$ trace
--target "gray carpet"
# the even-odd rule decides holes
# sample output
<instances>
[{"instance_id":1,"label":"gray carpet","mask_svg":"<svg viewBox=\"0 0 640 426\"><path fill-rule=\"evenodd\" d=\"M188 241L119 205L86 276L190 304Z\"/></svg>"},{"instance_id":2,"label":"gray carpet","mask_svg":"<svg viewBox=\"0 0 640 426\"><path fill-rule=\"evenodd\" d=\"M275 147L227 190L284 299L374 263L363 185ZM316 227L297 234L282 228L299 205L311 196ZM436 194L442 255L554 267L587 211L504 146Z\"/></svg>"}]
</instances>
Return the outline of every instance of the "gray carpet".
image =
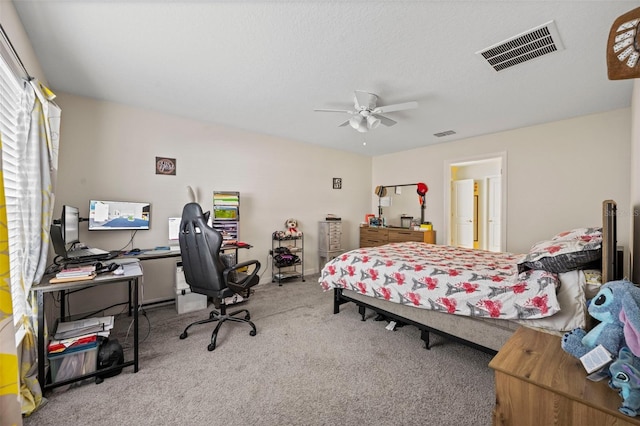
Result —
<instances>
[{"instance_id":1,"label":"gray carpet","mask_svg":"<svg viewBox=\"0 0 640 426\"><path fill-rule=\"evenodd\" d=\"M134 375L131 366L100 384L90 383L62 391L48 392L47 404L24 420L24 424L41 426L66 424L99 425L331 425L356 424L379 425L490 425L494 399L493 372L487 365L492 356L432 335L432 350L426 350L416 327L406 326L393 331L385 330L386 322L373 321L374 313L367 310L368 321L362 322L354 304L343 305L339 314L332 314L332 293L324 293L313 276L305 282L286 282L280 287L274 284L261 285L243 306L249 309L258 332L254 338L249 335L250 328L247 324L225 323L218 337L218 347L211 353L206 348L215 323L191 327L188 339L180 340L178 336L187 324L208 315L206 310L177 315L174 306L146 309L146 317L140 318L140 371ZM119 339L128 349L133 338L120 332ZM129 318L118 317L119 329L126 330Z\"/></svg>"}]
</instances>

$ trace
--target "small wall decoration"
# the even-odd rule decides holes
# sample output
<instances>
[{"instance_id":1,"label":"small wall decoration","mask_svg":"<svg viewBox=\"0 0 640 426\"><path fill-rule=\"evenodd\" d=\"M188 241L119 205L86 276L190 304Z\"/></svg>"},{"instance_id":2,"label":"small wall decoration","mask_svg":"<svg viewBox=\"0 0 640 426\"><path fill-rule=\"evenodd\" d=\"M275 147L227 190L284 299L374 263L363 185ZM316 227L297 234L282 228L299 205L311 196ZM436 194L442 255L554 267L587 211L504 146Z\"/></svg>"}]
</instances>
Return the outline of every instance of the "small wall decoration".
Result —
<instances>
[{"instance_id":1,"label":"small wall decoration","mask_svg":"<svg viewBox=\"0 0 640 426\"><path fill-rule=\"evenodd\" d=\"M342 187L342 179L340 178L333 178L333 189L341 189Z\"/></svg>"},{"instance_id":2,"label":"small wall decoration","mask_svg":"<svg viewBox=\"0 0 640 426\"><path fill-rule=\"evenodd\" d=\"M176 175L176 159L174 158L160 157L156 157L155 167L156 169L156 174L169 175Z\"/></svg>"}]
</instances>

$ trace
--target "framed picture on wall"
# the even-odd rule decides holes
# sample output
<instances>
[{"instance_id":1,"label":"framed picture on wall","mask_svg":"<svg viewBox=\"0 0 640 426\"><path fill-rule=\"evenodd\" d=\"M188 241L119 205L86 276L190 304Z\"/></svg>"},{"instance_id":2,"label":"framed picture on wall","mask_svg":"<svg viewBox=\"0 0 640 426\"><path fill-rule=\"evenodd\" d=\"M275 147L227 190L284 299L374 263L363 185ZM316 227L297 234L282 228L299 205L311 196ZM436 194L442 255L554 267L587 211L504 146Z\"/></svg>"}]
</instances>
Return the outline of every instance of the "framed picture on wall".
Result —
<instances>
[{"instance_id":1,"label":"framed picture on wall","mask_svg":"<svg viewBox=\"0 0 640 426\"><path fill-rule=\"evenodd\" d=\"M155 166L156 170L156 174L167 175L176 175L176 159L174 158L160 157L156 157Z\"/></svg>"}]
</instances>

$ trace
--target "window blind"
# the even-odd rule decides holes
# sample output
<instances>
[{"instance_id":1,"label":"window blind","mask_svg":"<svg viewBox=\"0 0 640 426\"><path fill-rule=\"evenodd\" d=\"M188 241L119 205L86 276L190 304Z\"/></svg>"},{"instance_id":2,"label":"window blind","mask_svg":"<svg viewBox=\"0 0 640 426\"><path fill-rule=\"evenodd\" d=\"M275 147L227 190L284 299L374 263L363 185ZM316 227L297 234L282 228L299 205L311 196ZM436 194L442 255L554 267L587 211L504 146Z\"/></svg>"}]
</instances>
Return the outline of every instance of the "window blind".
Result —
<instances>
[{"instance_id":1,"label":"window blind","mask_svg":"<svg viewBox=\"0 0 640 426\"><path fill-rule=\"evenodd\" d=\"M25 333L24 322L26 311L26 297L21 279L22 274L19 269L23 263L21 247L25 247L19 210L19 198L20 176L18 163L20 144L20 140L26 137L25 130L20 128L20 117L21 113L24 81L16 76L8 65L4 58L0 57L0 92L2 96L2 102L0 102L0 136L2 144L2 162L3 182L5 194L9 240L10 280L13 308L13 315L16 332L16 346L20 343Z\"/></svg>"}]
</instances>

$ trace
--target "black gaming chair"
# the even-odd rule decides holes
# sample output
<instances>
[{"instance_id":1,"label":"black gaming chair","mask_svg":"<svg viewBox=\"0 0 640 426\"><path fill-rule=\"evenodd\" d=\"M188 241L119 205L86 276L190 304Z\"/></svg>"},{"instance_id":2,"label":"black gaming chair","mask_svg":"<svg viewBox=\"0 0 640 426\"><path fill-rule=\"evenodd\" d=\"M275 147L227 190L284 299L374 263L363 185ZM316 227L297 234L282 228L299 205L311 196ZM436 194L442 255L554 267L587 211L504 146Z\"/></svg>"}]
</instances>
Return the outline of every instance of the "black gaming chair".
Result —
<instances>
[{"instance_id":1,"label":"black gaming chair","mask_svg":"<svg viewBox=\"0 0 640 426\"><path fill-rule=\"evenodd\" d=\"M208 215L203 214L201 207L197 202L184 205L179 232L179 239L184 275L193 293L203 294L213 298L214 304L220 311L212 310L208 319L197 321L187 326L179 337L184 340L188 335L187 330L193 325L219 321L212 334L208 350L213 351L216 346L217 333L225 321L245 322L251 326L250 336L256 336L256 327L250 320L250 313L245 309L226 314L225 299L236 294L249 294L249 288L259 283L258 272L260 268L260 261L253 260L226 267L220 257L222 241L222 235L215 229L207 225ZM242 313L246 313L242 319L235 316ZM247 273L239 272L240 269L247 270Z\"/></svg>"}]
</instances>

